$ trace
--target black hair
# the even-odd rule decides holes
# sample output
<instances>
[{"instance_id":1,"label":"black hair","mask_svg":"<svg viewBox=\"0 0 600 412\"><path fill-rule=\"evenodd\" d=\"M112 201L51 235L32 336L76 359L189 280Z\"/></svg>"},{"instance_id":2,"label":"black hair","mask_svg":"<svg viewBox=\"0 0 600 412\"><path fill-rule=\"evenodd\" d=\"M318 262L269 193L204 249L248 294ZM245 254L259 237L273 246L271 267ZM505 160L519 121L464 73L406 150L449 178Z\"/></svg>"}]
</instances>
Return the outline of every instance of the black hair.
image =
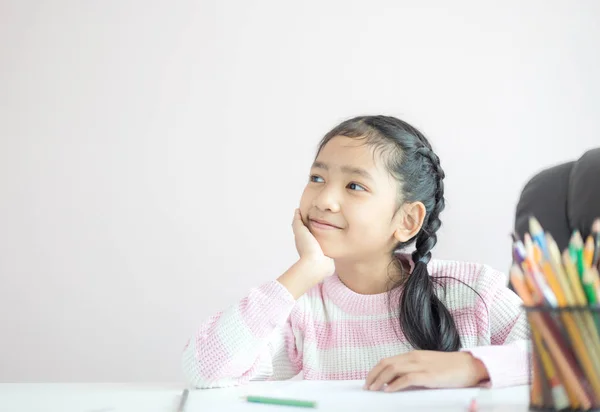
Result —
<instances>
[{"instance_id":1,"label":"black hair","mask_svg":"<svg viewBox=\"0 0 600 412\"><path fill-rule=\"evenodd\" d=\"M400 286L405 286L399 297L399 322L401 330L410 344L416 349L444 351L458 351L461 346L458 330L449 311L435 293L433 278L429 275L427 265L431 258L431 250L437 242L437 231L441 225L440 214L445 206L443 181L445 174L440 164L440 160L423 134L409 124L394 117L382 116L360 116L343 122L326 134L320 143L318 153L333 137L340 136L365 139L366 143L372 145L385 161L388 170L399 182L401 202L422 202L426 209L426 213L421 230L412 238L405 242L399 242L393 251L394 256L409 245L415 242L415 249L412 253L413 271L407 276L401 276L390 289ZM397 257L394 261L400 272L405 272L401 263Z\"/></svg>"}]
</instances>

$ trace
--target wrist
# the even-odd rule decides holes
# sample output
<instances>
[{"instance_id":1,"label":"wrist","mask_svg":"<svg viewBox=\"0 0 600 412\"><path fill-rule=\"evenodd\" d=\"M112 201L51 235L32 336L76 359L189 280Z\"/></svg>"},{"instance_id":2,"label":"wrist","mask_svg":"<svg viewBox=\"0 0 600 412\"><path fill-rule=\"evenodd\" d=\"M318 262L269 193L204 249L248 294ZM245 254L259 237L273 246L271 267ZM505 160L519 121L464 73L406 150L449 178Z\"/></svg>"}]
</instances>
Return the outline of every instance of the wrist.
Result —
<instances>
[{"instance_id":1,"label":"wrist","mask_svg":"<svg viewBox=\"0 0 600 412\"><path fill-rule=\"evenodd\" d=\"M333 273L334 267L331 260L327 259L323 259L323 256L303 256L295 263L305 272L307 276L313 279L316 284Z\"/></svg>"},{"instance_id":2,"label":"wrist","mask_svg":"<svg viewBox=\"0 0 600 412\"><path fill-rule=\"evenodd\" d=\"M283 286L287 288L294 298L297 299L322 280L328 274L324 274L324 269L320 267L318 262L309 258L301 258L277 279Z\"/></svg>"},{"instance_id":3,"label":"wrist","mask_svg":"<svg viewBox=\"0 0 600 412\"><path fill-rule=\"evenodd\" d=\"M478 384L489 380L490 379L488 370L484 363L480 359L475 357L473 354L469 353L469 357L470 356L476 382L474 383Z\"/></svg>"}]
</instances>

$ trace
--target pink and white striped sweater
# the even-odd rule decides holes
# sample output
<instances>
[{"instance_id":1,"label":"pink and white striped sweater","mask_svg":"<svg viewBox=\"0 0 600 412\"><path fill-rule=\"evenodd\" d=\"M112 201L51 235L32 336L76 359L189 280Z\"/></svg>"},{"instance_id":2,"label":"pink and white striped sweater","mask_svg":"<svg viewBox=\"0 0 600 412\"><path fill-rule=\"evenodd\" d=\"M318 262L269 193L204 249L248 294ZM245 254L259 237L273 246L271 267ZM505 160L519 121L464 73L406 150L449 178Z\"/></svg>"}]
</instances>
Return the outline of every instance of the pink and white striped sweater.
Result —
<instances>
[{"instance_id":1,"label":"pink and white striped sweater","mask_svg":"<svg viewBox=\"0 0 600 412\"><path fill-rule=\"evenodd\" d=\"M390 306L386 293L373 295L359 295L348 288L333 274L296 301L285 287L275 280L254 289L237 304L210 318L187 343L182 356L183 369L190 383L199 388L221 387L242 384L252 380L278 380L289 379L302 372L304 379L323 380L344 380L365 379L368 372L382 359L414 350L398 329L397 310ZM506 287L506 276L484 265L460 262L433 260L428 265L430 275L434 277L451 276L471 286L481 297L465 286L451 279L440 279L447 291L439 290L438 295L452 314L459 332L463 350L467 350L484 363L491 381L483 384L497 387L526 384L529 376L528 360L529 352L528 330L520 299ZM401 290L393 290L396 299Z\"/></svg>"}]
</instances>

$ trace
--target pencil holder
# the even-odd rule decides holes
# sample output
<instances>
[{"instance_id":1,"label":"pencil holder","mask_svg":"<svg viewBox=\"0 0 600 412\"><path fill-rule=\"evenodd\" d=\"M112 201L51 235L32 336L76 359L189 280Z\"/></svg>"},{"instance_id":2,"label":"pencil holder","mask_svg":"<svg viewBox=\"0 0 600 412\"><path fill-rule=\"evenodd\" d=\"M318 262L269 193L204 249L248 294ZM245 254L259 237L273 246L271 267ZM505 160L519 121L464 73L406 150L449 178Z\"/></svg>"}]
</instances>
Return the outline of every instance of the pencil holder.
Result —
<instances>
[{"instance_id":1,"label":"pencil holder","mask_svg":"<svg viewBox=\"0 0 600 412\"><path fill-rule=\"evenodd\" d=\"M600 309L599 305L581 306L553 307L541 305L539 306L524 306L531 331L532 352L530 368L533 372L530 384L530 409L541 411L581 411L600 410Z\"/></svg>"}]
</instances>

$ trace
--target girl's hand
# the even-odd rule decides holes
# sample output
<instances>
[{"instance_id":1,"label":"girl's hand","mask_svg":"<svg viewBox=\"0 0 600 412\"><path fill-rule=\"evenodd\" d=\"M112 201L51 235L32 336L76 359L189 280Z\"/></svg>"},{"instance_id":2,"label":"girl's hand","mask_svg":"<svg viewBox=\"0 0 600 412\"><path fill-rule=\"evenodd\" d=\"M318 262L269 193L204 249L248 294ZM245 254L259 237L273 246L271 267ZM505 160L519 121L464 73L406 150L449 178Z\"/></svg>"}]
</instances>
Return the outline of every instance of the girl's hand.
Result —
<instances>
[{"instance_id":1,"label":"girl's hand","mask_svg":"<svg viewBox=\"0 0 600 412\"><path fill-rule=\"evenodd\" d=\"M488 372L483 363L468 352L413 351L408 353L384 359L377 364L368 374L364 388L369 390L378 391L383 388L387 392L392 392L414 386L432 388L454 388L474 386L489 378Z\"/></svg>"},{"instance_id":2,"label":"girl's hand","mask_svg":"<svg viewBox=\"0 0 600 412\"><path fill-rule=\"evenodd\" d=\"M286 288L296 300L326 277L333 274L335 270L334 260L325 255L316 239L304 224L299 210L296 209L292 226L295 238L296 247L300 257L299 261L294 264L283 274L277 280Z\"/></svg>"},{"instance_id":3,"label":"girl's hand","mask_svg":"<svg viewBox=\"0 0 600 412\"><path fill-rule=\"evenodd\" d=\"M292 225L295 239L295 244L301 260L311 262L315 269L323 275L319 276L319 277L323 278L330 275L335 271L334 260L326 256L323 252L318 242L303 222L300 210L296 209Z\"/></svg>"}]
</instances>

